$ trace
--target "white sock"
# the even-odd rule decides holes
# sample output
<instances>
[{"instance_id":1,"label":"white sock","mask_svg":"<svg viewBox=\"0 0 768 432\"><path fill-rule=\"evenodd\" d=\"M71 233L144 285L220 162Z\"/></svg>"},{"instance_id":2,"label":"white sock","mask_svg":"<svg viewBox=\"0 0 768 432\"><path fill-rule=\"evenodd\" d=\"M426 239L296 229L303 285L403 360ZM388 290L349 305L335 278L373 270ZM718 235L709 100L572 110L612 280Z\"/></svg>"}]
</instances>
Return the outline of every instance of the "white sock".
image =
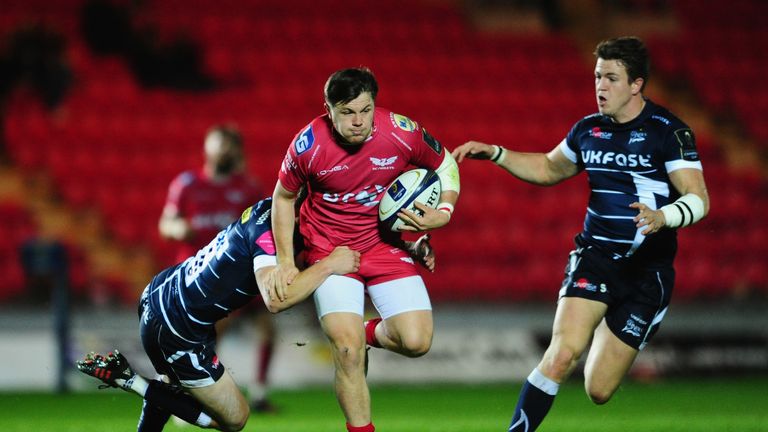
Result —
<instances>
[{"instance_id":1,"label":"white sock","mask_svg":"<svg viewBox=\"0 0 768 432\"><path fill-rule=\"evenodd\" d=\"M212 421L211 417L206 414L203 412L201 412L197 420L196 421L196 425L200 426L201 427L206 427L210 426Z\"/></svg>"},{"instance_id":2,"label":"white sock","mask_svg":"<svg viewBox=\"0 0 768 432\"><path fill-rule=\"evenodd\" d=\"M248 385L248 395L251 402L257 402L262 400L266 398L267 392L266 388L262 383L253 382Z\"/></svg>"},{"instance_id":3,"label":"white sock","mask_svg":"<svg viewBox=\"0 0 768 432\"><path fill-rule=\"evenodd\" d=\"M130 379L126 380L120 379L116 379L115 382L118 385L123 389L127 391L131 391L137 394L143 398L145 395L149 384L146 379L141 376L135 373Z\"/></svg>"},{"instance_id":4,"label":"white sock","mask_svg":"<svg viewBox=\"0 0 768 432\"><path fill-rule=\"evenodd\" d=\"M557 394L559 389L559 384L550 379L545 376L535 367L528 377L528 381L534 386L549 395L553 396Z\"/></svg>"}]
</instances>

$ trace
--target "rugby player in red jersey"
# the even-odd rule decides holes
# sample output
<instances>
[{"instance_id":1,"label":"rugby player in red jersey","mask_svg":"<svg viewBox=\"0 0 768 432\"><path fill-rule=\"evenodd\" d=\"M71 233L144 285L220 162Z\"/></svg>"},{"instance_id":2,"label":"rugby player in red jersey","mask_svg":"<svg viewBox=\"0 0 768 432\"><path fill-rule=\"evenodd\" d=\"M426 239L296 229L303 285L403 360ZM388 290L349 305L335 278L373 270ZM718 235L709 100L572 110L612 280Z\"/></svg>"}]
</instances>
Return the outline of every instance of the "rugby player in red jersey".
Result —
<instances>
[{"instance_id":1,"label":"rugby player in red jersey","mask_svg":"<svg viewBox=\"0 0 768 432\"><path fill-rule=\"evenodd\" d=\"M370 410L370 396L365 377L366 343L411 357L420 357L429 351L432 342L433 326L430 300L424 283L403 244L400 233L383 230L378 226L377 206L386 187L402 172L414 166L436 171L441 181L442 191L437 210L418 204L421 214L404 210L398 214L405 224L401 231L423 232L442 227L448 223L459 194L458 168L451 154L419 124L407 117L375 106L378 84L368 68L338 70L329 77L324 90L326 114L316 118L298 133L285 156L273 196L273 227L278 259L277 286L286 287L296 273L292 240L295 224L294 202L298 191L304 186L308 187L308 197L299 210L299 228L304 238L308 265L330 254L337 245L345 245L361 253L360 270L351 274L330 276L313 294L323 330L330 341L335 368L335 390L350 431L374 431ZM381 317L363 323L364 297L366 291Z\"/></svg>"},{"instance_id":2,"label":"rugby player in red jersey","mask_svg":"<svg viewBox=\"0 0 768 432\"><path fill-rule=\"evenodd\" d=\"M161 236L175 241L178 246L174 263L180 263L206 245L217 233L240 215L243 208L263 198L264 194L261 185L253 178L246 175L242 135L236 127L227 125L216 125L207 132L204 143L205 163L201 169L183 171L170 184L159 226ZM251 315L260 334L255 379L247 385L250 408L257 412L274 411L267 398L268 374L273 355L276 332L272 317L261 308L247 306L246 315ZM230 324L230 320L223 320L216 326L221 335Z\"/></svg>"}]
</instances>

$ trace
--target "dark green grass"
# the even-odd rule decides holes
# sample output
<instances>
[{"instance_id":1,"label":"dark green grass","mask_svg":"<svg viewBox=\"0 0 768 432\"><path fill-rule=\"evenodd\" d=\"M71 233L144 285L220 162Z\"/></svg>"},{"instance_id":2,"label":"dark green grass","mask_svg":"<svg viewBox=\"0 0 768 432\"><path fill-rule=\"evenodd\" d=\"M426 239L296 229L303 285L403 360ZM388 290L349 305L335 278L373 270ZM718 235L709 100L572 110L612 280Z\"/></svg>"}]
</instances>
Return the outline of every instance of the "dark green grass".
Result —
<instances>
[{"instance_id":1,"label":"dark green grass","mask_svg":"<svg viewBox=\"0 0 768 432\"><path fill-rule=\"evenodd\" d=\"M666 380L648 384L625 383L609 404L600 407L590 404L578 379L574 378L562 388L554 406L540 431L623 431L768 431L768 377L729 379ZM519 384L465 386L451 385L384 387L372 387L373 415L378 431L389 432L437 431L446 432L505 431L517 397ZM134 431L141 403L139 398L112 388L100 392L64 395L29 393L0 393L0 432L26 431ZM274 391L273 400L281 409L278 414L252 415L245 431L295 432L342 432L344 421L330 387L297 391ZM191 431L194 427L179 427L169 423L167 431Z\"/></svg>"}]
</instances>

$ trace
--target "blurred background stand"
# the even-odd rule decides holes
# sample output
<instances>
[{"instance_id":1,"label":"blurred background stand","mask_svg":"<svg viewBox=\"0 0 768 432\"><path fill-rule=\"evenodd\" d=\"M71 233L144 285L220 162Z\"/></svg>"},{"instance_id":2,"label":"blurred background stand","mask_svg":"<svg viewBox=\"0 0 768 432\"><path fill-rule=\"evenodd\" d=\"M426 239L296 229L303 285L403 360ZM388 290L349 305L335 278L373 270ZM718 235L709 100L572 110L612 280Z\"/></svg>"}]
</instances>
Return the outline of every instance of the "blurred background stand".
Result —
<instances>
[{"instance_id":1,"label":"blurred background stand","mask_svg":"<svg viewBox=\"0 0 768 432\"><path fill-rule=\"evenodd\" d=\"M69 388L67 381L67 371L72 362L68 357L70 342L70 300L69 267L67 250L61 242L38 237L34 237L23 243L20 249L21 259L26 279L26 300L33 305L43 305L50 301L53 323L53 329L56 346L57 366L57 375L55 383L55 390L60 393L68 392Z\"/></svg>"}]
</instances>

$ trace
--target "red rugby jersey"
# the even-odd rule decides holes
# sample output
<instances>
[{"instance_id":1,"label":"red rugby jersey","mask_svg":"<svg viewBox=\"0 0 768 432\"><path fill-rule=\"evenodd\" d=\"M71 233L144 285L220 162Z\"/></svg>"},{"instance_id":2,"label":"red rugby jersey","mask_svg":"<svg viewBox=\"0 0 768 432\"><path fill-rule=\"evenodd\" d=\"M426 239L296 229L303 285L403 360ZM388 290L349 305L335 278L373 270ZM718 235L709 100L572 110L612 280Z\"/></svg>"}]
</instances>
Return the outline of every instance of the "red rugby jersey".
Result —
<instances>
[{"instance_id":1,"label":"red rugby jersey","mask_svg":"<svg viewBox=\"0 0 768 432\"><path fill-rule=\"evenodd\" d=\"M209 243L219 231L240 216L243 210L263 197L260 185L253 179L243 174L236 174L223 181L214 181L201 170L194 171L185 171L178 175L170 184L164 208L169 208L190 223L195 233L194 238L187 242L180 242L176 257L177 261L181 261L194 254L201 248Z\"/></svg>"},{"instance_id":2,"label":"red rugby jersey","mask_svg":"<svg viewBox=\"0 0 768 432\"><path fill-rule=\"evenodd\" d=\"M345 245L357 251L365 251L379 242L384 241L378 229L378 204L387 186L402 172L413 167L418 167L436 170L444 158L442 145L417 123L406 117L382 108L375 108L372 135L360 146L342 146L336 140L332 124L327 114L316 118L296 135L284 158L279 176L282 187L296 193L302 185L308 185L309 196L302 206L300 213L300 229L308 248L320 248L329 252L334 246Z\"/></svg>"}]
</instances>

